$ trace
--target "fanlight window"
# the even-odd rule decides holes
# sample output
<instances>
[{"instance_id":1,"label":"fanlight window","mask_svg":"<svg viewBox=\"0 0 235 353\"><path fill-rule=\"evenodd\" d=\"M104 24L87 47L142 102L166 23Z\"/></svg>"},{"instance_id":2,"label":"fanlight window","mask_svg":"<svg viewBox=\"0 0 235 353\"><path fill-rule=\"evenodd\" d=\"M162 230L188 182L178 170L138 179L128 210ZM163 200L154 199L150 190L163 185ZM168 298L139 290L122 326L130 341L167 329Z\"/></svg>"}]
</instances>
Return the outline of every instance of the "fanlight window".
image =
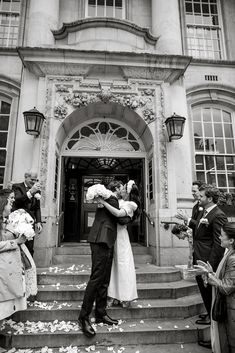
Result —
<instances>
[{"instance_id":1,"label":"fanlight window","mask_svg":"<svg viewBox=\"0 0 235 353\"><path fill-rule=\"evenodd\" d=\"M125 128L117 124L110 122L95 122L87 125L83 127L76 131L66 144L65 149L67 151L89 150L102 151L141 151L141 148L139 143L132 133Z\"/></svg>"}]
</instances>

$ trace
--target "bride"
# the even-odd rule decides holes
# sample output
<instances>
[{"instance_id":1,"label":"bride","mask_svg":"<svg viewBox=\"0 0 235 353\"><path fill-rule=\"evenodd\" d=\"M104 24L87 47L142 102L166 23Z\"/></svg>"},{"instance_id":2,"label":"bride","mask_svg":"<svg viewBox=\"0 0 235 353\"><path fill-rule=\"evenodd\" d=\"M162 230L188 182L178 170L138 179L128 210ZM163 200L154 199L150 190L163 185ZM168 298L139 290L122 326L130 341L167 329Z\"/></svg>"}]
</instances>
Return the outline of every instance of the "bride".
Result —
<instances>
[{"instance_id":1,"label":"bride","mask_svg":"<svg viewBox=\"0 0 235 353\"><path fill-rule=\"evenodd\" d=\"M107 295L115 301L112 303L119 303L124 307L129 307L132 301L138 298L136 284L136 275L133 255L126 224L123 225L118 223L117 226L117 239L114 248L114 252L110 282ZM119 210L113 207L104 200L99 198L99 202L103 204L108 210L111 213L116 217L120 218L120 223L127 223L126 219L128 216L130 222L137 218L139 214L139 208L140 204L139 195L139 191L134 181L130 180L127 184L124 185L122 192L122 198L119 202ZM121 222L122 218L126 222Z\"/></svg>"}]
</instances>

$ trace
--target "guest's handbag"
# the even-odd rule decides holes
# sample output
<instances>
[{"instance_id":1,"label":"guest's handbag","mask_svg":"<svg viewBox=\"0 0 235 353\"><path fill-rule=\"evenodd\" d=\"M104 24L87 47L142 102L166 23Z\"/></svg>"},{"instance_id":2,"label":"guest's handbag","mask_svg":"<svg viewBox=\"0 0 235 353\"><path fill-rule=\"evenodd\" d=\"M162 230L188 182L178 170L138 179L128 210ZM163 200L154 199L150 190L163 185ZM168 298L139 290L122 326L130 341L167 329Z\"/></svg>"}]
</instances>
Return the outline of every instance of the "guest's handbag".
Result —
<instances>
[{"instance_id":1,"label":"guest's handbag","mask_svg":"<svg viewBox=\"0 0 235 353\"><path fill-rule=\"evenodd\" d=\"M224 295L217 289L215 298L214 303L212 309L212 318L214 321L221 322L225 320L227 316L226 297L225 295Z\"/></svg>"},{"instance_id":2,"label":"guest's handbag","mask_svg":"<svg viewBox=\"0 0 235 353\"><path fill-rule=\"evenodd\" d=\"M22 262L25 270L28 270L32 268L32 266L30 262L30 261L25 253L21 247L20 246L21 258Z\"/></svg>"}]
</instances>

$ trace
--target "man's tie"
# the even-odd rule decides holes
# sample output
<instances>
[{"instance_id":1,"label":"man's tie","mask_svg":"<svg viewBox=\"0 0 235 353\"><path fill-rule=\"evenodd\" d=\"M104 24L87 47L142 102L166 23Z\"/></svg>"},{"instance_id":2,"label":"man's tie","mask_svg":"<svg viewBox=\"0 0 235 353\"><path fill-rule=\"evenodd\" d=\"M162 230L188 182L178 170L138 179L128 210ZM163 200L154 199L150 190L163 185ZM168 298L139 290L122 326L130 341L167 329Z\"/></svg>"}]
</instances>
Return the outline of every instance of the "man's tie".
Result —
<instances>
[{"instance_id":1,"label":"man's tie","mask_svg":"<svg viewBox=\"0 0 235 353\"><path fill-rule=\"evenodd\" d=\"M203 218L205 218L207 216L208 212L206 209L205 209L203 213Z\"/></svg>"}]
</instances>

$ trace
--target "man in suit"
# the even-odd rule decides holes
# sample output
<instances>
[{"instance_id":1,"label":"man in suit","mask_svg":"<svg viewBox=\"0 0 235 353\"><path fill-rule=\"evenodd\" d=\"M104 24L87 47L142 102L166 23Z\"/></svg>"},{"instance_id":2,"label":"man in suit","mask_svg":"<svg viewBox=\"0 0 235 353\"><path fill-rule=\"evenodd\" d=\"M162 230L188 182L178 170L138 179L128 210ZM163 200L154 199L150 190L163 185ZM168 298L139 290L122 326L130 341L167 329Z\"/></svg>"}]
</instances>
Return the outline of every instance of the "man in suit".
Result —
<instances>
[{"instance_id":1,"label":"man in suit","mask_svg":"<svg viewBox=\"0 0 235 353\"><path fill-rule=\"evenodd\" d=\"M223 211L217 206L217 204L219 197L219 190L216 188L205 184L200 187L200 196L199 205L205 209L202 217L197 219L194 226L194 236L193 243L194 251L193 256L194 264L197 264L197 260L201 260L210 263L215 272L223 256L225 250L221 246L220 238L222 226L227 222L227 218ZM210 324L210 318L212 295L212 289L209 284L205 285L202 276L196 276L197 283L205 306L207 311L208 316L196 321L197 324Z\"/></svg>"},{"instance_id":2,"label":"man in suit","mask_svg":"<svg viewBox=\"0 0 235 353\"><path fill-rule=\"evenodd\" d=\"M21 208L28 212L33 218L35 223L34 226L39 234L42 230L41 216L40 201L41 196L40 189L40 184L37 178L37 173L31 172L26 172L24 176L25 178L24 182L17 184L12 184L12 189L15 194L15 201L13 205L13 211ZM32 240L28 241L27 240L25 244L28 248L32 256L34 252L34 239Z\"/></svg>"},{"instance_id":3,"label":"man in suit","mask_svg":"<svg viewBox=\"0 0 235 353\"><path fill-rule=\"evenodd\" d=\"M79 316L78 321L83 332L87 337L91 337L95 336L95 332L90 322L89 317L93 307L93 303L95 302L95 311L96 323L104 323L110 325L116 324L119 322L113 319L108 316L106 311L107 299L107 292L110 279L114 244L116 240L117 232L117 219L104 207L100 208L98 207L96 211L95 219L89 234L88 239L90 243L92 258L92 264L91 275L86 288L82 306ZM122 182L118 181L114 181L109 184L108 188L114 193L106 201L115 208L119 208L118 199L121 193L123 186Z\"/></svg>"},{"instance_id":4,"label":"man in suit","mask_svg":"<svg viewBox=\"0 0 235 353\"><path fill-rule=\"evenodd\" d=\"M203 213L203 210L202 205L201 207L199 203L200 197L200 193L199 188L201 187L202 183L201 181L193 181L192 186L192 195L194 199L193 207L192 210L192 214L190 218L188 216L186 213L180 212L177 213L176 218L183 220L185 224L189 226L193 231L193 237L194 235L194 231L195 225L199 217L200 219Z\"/></svg>"}]
</instances>

